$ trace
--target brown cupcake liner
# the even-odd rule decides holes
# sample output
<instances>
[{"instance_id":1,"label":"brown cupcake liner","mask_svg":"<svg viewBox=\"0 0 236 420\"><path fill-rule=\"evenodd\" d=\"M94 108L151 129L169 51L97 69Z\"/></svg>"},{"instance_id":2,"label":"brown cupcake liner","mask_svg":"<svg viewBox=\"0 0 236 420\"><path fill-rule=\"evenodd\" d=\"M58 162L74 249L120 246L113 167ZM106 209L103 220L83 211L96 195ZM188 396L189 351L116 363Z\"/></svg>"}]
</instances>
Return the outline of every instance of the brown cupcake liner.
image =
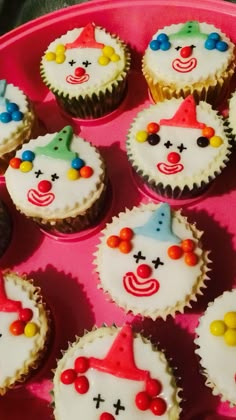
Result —
<instances>
[{"instance_id":1,"label":"brown cupcake liner","mask_svg":"<svg viewBox=\"0 0 236 420\"><path fill-rule=\"evenodd\" d=\"M34 280L29 278L28 278L26 274L18 275L18 274L7 269L3 271L3 274L13 276L15 283L22 287L24 290L28 291L31 298L37 305L40 309L39 310L41 318L41 328L45 329L42 336L40 345L31 352L31 359L27 360L24 365L18 369L14 377L10 377L5 380L4 386L0 387L0 396L6 394L9 390L17 387L22 384L31 377L34 371L40 367L48 350L48 346L50 341L51 333L52 320L51 319L51 314L42 296L40 287L34 285ZM24 283L22 286L22 281Z\"/></svg>"},{"instance_id":2,"label":"brown cupcake liner","mask_svg":"<svg viewBox=\"0 0 236 420\"><path fill-rule=\"evenodd\" d=\"M142 67L143 74L146 80L152 98L155 103L164 101L165 99L178 98L185 98L190 95L193 95L196 102L205 101L211 104L213 108L217 108L227 97L230 90L230 84L235 71L236 64L232 62L227 70L219 77L216 76L215 79L210 79L205 81L201 83L196 83L192 85L181 88L174 86L166 85L162 82L154 81L143 64Z\"/></svg>"}]
</instances>

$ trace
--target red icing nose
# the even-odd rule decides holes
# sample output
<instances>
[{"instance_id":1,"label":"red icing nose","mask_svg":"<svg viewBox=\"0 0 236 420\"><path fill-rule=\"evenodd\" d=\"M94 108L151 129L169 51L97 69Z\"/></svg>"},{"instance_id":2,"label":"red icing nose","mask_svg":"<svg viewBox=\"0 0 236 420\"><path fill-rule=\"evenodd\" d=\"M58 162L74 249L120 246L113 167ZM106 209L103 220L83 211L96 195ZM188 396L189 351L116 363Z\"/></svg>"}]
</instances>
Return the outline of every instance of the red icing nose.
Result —
<instances>
[{"instance_id":1,"label":"red icing nose","mask_svg":"<svg viewBox=\"0 0 236 420\"><path fill-rule=\"evenodd\" d=\"M39 182L38 186L38 190L43 193L45 193L51 190L52 186L52 183L50 181L46 180L43 180Z\"/></svg>"},{"instance_id":2,"label":"red icing nose","mask_svg":"<svg viewBox=\"0 0 236 420\"><path fill-rule=\"evenodd\" d=\"M80 77L84 75L86 71L85 70L85 69L81 67L77 67L74 72L75 76Z\"/></svg>"},{"instance_id":3,"label":"red icing nose","mask_svg":"<svg viewBox=\"0 0 236 420\"><path fill-rule=\"evenodd\" d=\"M170 163L175 164L179 162L181 158L179 153L175 152L170 152L167 156L168 163L169 161Z\"/></svg>"},{"instance_id":4,"label":"red icing nose","mask_svg":"<svg viewBox=\"0 0 236 420\"><path fill-rule=\"evenodd\" d=\"M115 417L111 414L107 412L105 412L101 414L99 420L115 420Z\"/></svg>"},{"instance_id":5,"label":"red icing nose","mask_svg":"<svg viewBox=\"0 0 236 420\"><path fill-rule=\"evenodd\" d=\"M152 270L152 269L149 265L145 264L142 264L137 267L137 275L142 278L144 279L150 277Z\"/></svg>"},{"instance_id":6,"label":"red icing nose","mask_svg":"<svg viewBox=\"0 0 236 420\"><path fill-rule=\"evenodd\" d=\"M182 48L181 47L180 54L182 58L187 58L191 56L192 54L192 48L190 46L186 46Z\"/></svg>"}]
</instances>

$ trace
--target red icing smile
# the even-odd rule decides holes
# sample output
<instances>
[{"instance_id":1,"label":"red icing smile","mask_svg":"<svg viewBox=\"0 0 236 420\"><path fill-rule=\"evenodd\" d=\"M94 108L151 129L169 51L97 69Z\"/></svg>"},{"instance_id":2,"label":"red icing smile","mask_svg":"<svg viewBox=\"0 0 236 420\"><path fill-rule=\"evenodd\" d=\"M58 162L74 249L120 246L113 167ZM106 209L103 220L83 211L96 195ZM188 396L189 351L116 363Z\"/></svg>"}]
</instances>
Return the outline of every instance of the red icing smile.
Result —
<instances>
[{"instance_id":1,"label":"red icing smile","mask_svg":"<svg viewBox=\"0 0 236 420\"><path fill-rule=\"evenodd\" d=\"M160 172L166 174L166 175L170 175L175 174L182 171L184 168L185 167L181 164L180 163L176 164L167 164L163 162L157 164L157 167Z\"/></svg>"},{"instance_id":2,"label":"red icing smile","mask_svg":"<svg viewBox=\"0 0 236 420\"><path fill-rule=\"evenodd\" d=\"M159 283L157 280L153 279L145 280L141 280L136 277L134 273L130 272L127 272L123 279L123 284L126 291L131 294L135 296L141 297L150 296L156 293L159 289Z\"/></svg>"},{"instance_id":3,"label":"red icing smile","mask_svg":"<svg viewBox=\"0 0 236 420\"><path fill-rule=\"evenodd\" d=\"M37 206L47 206L51 204L55 197L56 196L52 193L47 193L49 192L44 193L40 192L35 189L30 189L28 192L27 197L29 202Z\"/></svg>"},{"instance_id":4,"label":"red icing smile","mask_svg":"<svg viewBox=\"0 0 236 420\"><path fill-rule=\"evenodd\" d=\"M181 59L177 58L172 63L172 68L178 72L183 73L191 72L196 66L197 64L197 59L195 58L190 58L190 59L186 61L182 61Z\"/></svg>"},{"instance_id":5,"label":"red icing smile","mask_svg":"<svg viewBox=\"0 0 236 420\"><path fill-rule=\"evenodd\" d=\"M76 76L70 75L66 77L66 81L71 84L81 84L87 82L89 80L89 76L87 73L80 76Z\"/></svg>"}]
</instances>

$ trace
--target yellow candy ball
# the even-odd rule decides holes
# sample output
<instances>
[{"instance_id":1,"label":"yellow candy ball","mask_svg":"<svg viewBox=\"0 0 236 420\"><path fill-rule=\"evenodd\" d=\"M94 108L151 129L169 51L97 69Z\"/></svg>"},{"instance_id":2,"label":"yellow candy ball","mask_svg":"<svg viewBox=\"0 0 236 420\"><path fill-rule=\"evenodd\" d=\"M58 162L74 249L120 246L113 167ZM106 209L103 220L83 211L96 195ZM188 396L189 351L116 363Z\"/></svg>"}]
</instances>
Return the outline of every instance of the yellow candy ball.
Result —
<instances>
[{"instance_id":1,"label":"yellow candy ball","mask_svg":"<svg viewBox=\"0 0 236 420\"><path fill-rule=\"evenodd\" d=\"M27 337L32 337L36 335L38 331L38 326L33 322L28 322L25 326L24 331L24 335Z\"/></svg>"},{"instance_id":2,"label":"yellow candy ball","mask_svg":"<svg viewBox=\"0 0 236 420\"><path fill-rule=\"evenodd\" d=\"M118 54L114 53L110 58L112 62L116 62L120 60L120 56Z\"/></svg>"},{"instance_id":3,"label":"yellow candy ball","mask_svg":"<svg viewBox=\"0 0 236 420\"><path fill-rule=\"evenodd\" d=\"M98 60L98 63L103 66L107 66L105 65L109 64L110 60L109 57L102 55L104 56L100 56Z\"/></svg>"},{"instance_id":4,"label":"yellow candy ball","mask_svg":"<svg viewBox=\"0 0 236 420\"><path fill-rule=\"evenodd\" d=\"M136 141L140 142L144 142L146 141L148 137L148 133L145 131L140 131L136 133Z\"/></svg>"},{"instance_id":5,"label":"yellow candy ball","mask_svg":"<svg viewBox=\"0 0 236 420\"><path fill-rule=\"evenodd\" d=\"M53 52L46 52L45 57L45 58L47 61L51 61L55 60L56 56L57 55Z\"/></svg>"},{"instance_id":6,"label":"yellow candy ball","mask_svg":"<svg viewBox=\"0 0 236 420\"><path fill-rule=\"evenodd\" d=\"M33 166L32 162L30 161L24 161L20 163L19 169L23 172L28 172L32 170Z\"/></svg>"},{"instance_id":7,"label":"yellow candy ball","mask_svg":"<svg viewBox=\"0 0 236 420\"><path fill-rule=\"evenodd\" d=\"M70 168L67 173L67 176L69 180L75 180L79 178L80 177L79 172L79 171L73 168Z\"/></svg>"},{"instance_id":8,"label":"yellow candy ball","mask_svg":"<svg viewBox=\"0 0 236 420\"><path fill-rule=\"evenodd\" d=\"M57 54L64 53L66 49L64 45L62 44L58 44L56 47L56 52Z\"/></svg>"},{"instance_id":9,"label":"yellow candy ball","mask_svg":"<svg viewBox=\"0 0 236 420\"><path fill-rule=\"evenodd\" d=\"M64 54L62 53L60 53L56 55L56 59L55 60L57 64L60 64L64 62L66 58Z\"/></svg>"},{"instance_id":10,"label":"yellow candy ball","mask_svg":"<svg viewBox=\"0 0 236 420\"><path fill-rule=\"evenodd\" d=\"M210 325L210 331L212 335L216 336L220 336L224 335L225 331L226 331L226 327L224 322L220 320L214 320Z\"/></svg>"},{"instance_id":11,"label":"yellow candy ball","mask_svg":"<svg viewBox=\"0 0 236 420\"><path fill-rule=\"evenodd\" d=\"M236 312L230 311L232 312L227 312L224 317L224 321L228 328L236 328Z\"/></svg>"},{"instance_id":12,"label":"yellow candy ball","mask_svg":"<svg viewBox=\"0 0 236 420\"><path fill-rule=\"evenodd\" d=\"M222 138L218 136L214 136L210 138L210 144L211 146L216 148L220 146L221 146L221 145L223 142Z\"/></svg>"},{"instance_id":13,"label":"yellow candy ball","mask_svg":"<svg viewBox=\"0 0 236 420\"><path fill-rule=\"evenodd\" d=\"M227 329L224 335L224 339L227 345L232 346L236 346L236 329L229 329L231 328Z\"/></svg>"},{"instance_id":14,"label":"yellow candy ball","mask_svg":"<svg viewBox=\"0 0 236 420\"><path fill-rule=\"evenodd\" d=\"M102 49L104 56L109 57L111 57L114 53L115 51L113 47L106 45L108 46L106 46Z\"/></svg>"}]
</instances>

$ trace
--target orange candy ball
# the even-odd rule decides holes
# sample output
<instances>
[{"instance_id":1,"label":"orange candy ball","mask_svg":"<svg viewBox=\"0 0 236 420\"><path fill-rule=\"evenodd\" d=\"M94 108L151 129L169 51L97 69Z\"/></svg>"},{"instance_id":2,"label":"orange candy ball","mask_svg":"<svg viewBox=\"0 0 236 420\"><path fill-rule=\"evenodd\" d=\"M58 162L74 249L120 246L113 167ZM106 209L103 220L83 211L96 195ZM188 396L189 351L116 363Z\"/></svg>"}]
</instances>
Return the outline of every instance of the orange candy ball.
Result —
<instances>
[{"instance_id":1,"label":"orange candy ball","mask_svg":"<svg viewBox=\"0 0 236 420\"><path fill-rule=\"evenodd\" d=\"M133 236L133 230L131 228L125 227L126 228L122 228L120 232L120 238L123 240L131 240Z\"/></svg>"},{"instance_id":2,"label":"orange candy ball","mask_svg":"<svg viewBox=\"0 0 236 420\"><path fill-rule=\"evenodd\" d=\"M120 244L119 245L119 249L122 253L126 254L130 252L132 248L131 242L126 240L121 240Z\"/></svg>"},{"instance_id":3,"label":"orange candy ball","mask_svg":"<svg viewBox=\"0 0 236 420\"><path fill-rule=\"evenodd\" d=\"M16 336L20 335L24 333L25 324L24 321L19 320L15 320L17 321L12 322L9 328L10 332L14 335Z\"/></svg>"},{"instance_id":4,"label":"orange candy ball","mask_svg":"<svg viewBox=\"0 0 236 420\"><path fill-rule=\"evenodd\" d=\"M119 246L120 242L120 238L119 237L115 235L110 235L112 236L108 237L107 241L107 245L111 248L115 248Z\"/></svg>"},{"instance_id":5,"label":"orange candy ball","mask_svg":"<svg viewBox=\"0 0 236 420\"><path fill-rule=\"evenodd\" d=\"M149 134L156 133L158 132L160 127L159 126L158 124L154 122L150 122L147 126L147 131Z\"/></svg>"},{"instance_id":6,"label":"orange candy ball","mask_svg":"<svg viewBox=\"0 0 236 420\"><path fill-rule=\"evenodd\" d=\"M168 248L168 255L170 258L175 260L181 258L183 254L183 251L181 247L177 245L173 245Z\"/></svg>"},{"instance_id":7,"label":"orange candy ball","mask_svg":"<svg viewBox=\"0 0 236 420\"><path fill-rule=\"evenodd\" d=\"M80 170L79 172L81 177L83 178L87 178L91 177L93 173L93 169L91 167L87 166L83 166Z\"/></svg>"},{"instance_id":8,"label":"orange candy ball","mask_svg":"<svg viewBox=\"0 0 236 420\"><path fill-rule=\"evenodd\" d=\"M17 169L19 168L22 161L20 158L15 157L11 159L9 163L9 164L13 169Z\"/></svg>"},{"instance_id":9,"label":"orange candy ball","mask_svg":"<svg viewBox=\"0 0 236 420\"><path fill-rule=\"evenodd\" d=\"M214 136L215 132L215 130L211 127L206 127L208 126L204 127L202 131L202 135L207 138L209 138L213 136Z\"/></svg>"},{"instance_id":10,"label":"orange candy ball","mask_svg":"<svg viewBox=\"0 0 236 420\"><path fill-rule=\"evenodd\" d=\"M186 239L182 241L181 246L184 252L192 252L194 250L195 246L195 244L193 240L189 239Z\"/></svg>"},{"instance_id":11,"label":"orange candy ball","mask_svg":"<svg viewBox=\"0 0 236 420\"><path fill-rule=\"evenodd\" d=\"M198 257L195 253L191 252L186 252L184 256L184 260L187 265L191 266L195 266L198 262Z\"/></svg>"}]
</instances>

